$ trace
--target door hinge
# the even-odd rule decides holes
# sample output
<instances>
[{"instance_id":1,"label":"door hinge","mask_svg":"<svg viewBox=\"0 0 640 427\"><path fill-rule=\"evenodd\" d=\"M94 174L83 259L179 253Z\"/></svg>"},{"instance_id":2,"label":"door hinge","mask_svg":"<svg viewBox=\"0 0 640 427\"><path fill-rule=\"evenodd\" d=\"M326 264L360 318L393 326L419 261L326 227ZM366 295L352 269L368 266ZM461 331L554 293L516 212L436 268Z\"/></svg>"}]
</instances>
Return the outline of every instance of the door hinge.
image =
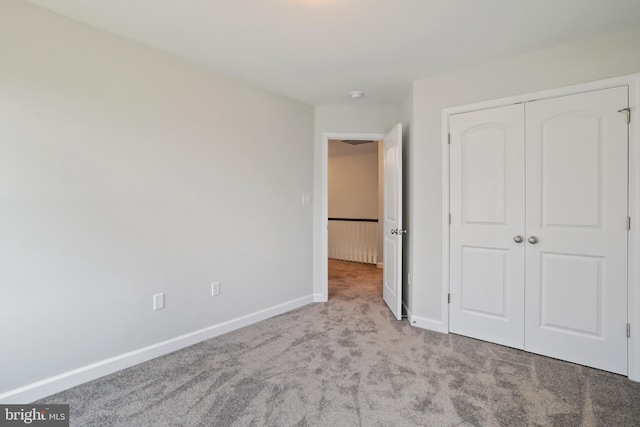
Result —
<instances>
[{"instance_id":1,"label":"door hinge","mask_svg":"<svg viewBox=\"0 0 640 427\"><path fill-rule=\"evenodd\" d=\"M450 305L451 299L451 295L449 292L448 297L448 302Z\"/></svg>"},{"instance_id":2,"label":"door hinge","mask_svg":"<svg viewBox=\"0 0 640 427\"><path fill-rule=\"evenodd\" d=\"M448 215L448 222L450 226L452 222L452 216L450 212Z\"/></svg>"},{"instance_id":3,"label":"door hinge","mask_svg":"<svg viewBox=\"0 0 640 427\"><path fill-rule=\"evenodd\" d=\"M629 108L624 108L617 111L620 112L626 112L627 116L627 123L630 124L631 118L631 109Z\"/></svg>"},{"instance_id":4,"label":"door hinge","mask_svg":"<svg viewBox=\"0 0 640 427\"><path fill-rule=\"evenodd\" d=\"M627 229L630 230L631 230L631 219L629 215L627 218Z\"/></svg>"},{"instance_id":5,"label":"door hinge","mask_svg":"<svg viewBox=\"0 0 640 427\"><path fill-rule=\"evenodd\" d=\"M448 144L452 143L451 142L451 135L449 132L448 137Z\"/></svg>"},{"instance_id":6,"label":"door hinge","mask_svg":"<svg viewBox=\"0 0 640 427\"><path fill-rule=\"evenodd\" d=\"M629 322L626 326L626 330L627 338L630 338L631 336L630 325Z\"/></svg>"}]
</instances>

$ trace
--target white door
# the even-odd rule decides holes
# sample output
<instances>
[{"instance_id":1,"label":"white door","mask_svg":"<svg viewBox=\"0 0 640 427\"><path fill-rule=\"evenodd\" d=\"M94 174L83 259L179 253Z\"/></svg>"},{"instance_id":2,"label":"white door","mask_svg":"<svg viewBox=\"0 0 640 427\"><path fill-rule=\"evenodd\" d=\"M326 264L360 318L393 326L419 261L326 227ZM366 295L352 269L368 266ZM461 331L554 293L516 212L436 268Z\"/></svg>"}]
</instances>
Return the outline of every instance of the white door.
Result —
<instances>
[{"instance_id":1,"label":"white door","mask_svg":"<svg viewBox=\"0 0 640 427\"><path fill-rule=\"evenodd\" d=\"M526 201L527 207L526 236L529 241L526 245L526 307L525 350L622 374L627 374L627 180L628 144L626 115L617 111L628 106L628 90L627 86L534 102L526 103Z\"/></svg>"},{"instance_id":2,"label":"white door","mask_svg":"<svg viewBox=\"0 0 640 427\"><path fill-rule=\"evenodd\" d=\"M384 176L384 206L383 219L384 223L383 254L383 299L397 319L400 320L402 315L402 237L404 233L402 226L402 124L397 124L383 140L384 166L383 170Z\"/></svg>"},{"instance_id":3,"label":"white door","mask_svg":"<svg viewBox=\"0 0 640 427\"><path fill-rule=\"evenodd\" d=\"M450 231L450 331L456 333L521 349L524 345L524 219L524 106L520 104L450 116L450 211L452 215Z\"/></svg>"}]
</instances>

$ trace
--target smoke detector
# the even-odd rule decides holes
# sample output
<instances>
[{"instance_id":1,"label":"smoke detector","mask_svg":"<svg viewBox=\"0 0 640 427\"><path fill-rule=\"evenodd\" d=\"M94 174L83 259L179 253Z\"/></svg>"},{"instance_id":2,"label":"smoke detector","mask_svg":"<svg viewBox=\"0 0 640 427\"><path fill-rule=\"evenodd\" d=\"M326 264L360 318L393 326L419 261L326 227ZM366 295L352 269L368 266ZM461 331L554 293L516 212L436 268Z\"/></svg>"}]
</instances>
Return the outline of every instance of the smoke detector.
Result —
<instances>
[{"instance_id":1,"label":"smoke detector","mask_svg":"<svg viewBox=\"0 0 640 427\"><path fill-rule=\"evenodd\" d=\"M364 95L365 94L361 91L352 91L350 94L351 98L354 99L358 99L363 97Z\"/></svg>"}]
</instances>

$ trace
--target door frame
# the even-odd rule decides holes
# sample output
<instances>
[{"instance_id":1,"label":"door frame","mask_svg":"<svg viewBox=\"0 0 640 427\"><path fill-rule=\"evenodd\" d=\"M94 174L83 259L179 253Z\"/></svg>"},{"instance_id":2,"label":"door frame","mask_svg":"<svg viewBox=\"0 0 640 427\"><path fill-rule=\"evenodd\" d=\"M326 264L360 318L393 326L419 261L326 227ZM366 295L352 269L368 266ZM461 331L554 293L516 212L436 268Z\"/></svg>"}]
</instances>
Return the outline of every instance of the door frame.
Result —
<instances>
[{"instance_id":1,"label":"door frame","mask_svg":"<svg viewBox=\"0 0 640 427\"><path fill-rule=\"evenodd\" d=\"M546 99L621 86L629 86L629 107L631 111L631 122L629 127L628 176L628 214L631 218L631 229L628 235L627 260L628 322L631 326L631 335L628 339L628 378L634 381L640 381L640 73L597 81L493 100L455 107L442 109L442 261L442 332L449 333L449 307L448 300L450 276L449 214L450 210L450 163L448 139L449 131L449 116L479 110L499 107L536 100Z\"/></svg>"},{"instance_id":2,"label":"door frame","mask_svg":"<svg viewBox=\"0 0 640 427\"><path fill-rule=\"evenodd\" d=\"M320 244L314 246L318 247L318 252L314 252L314 302L324 302L328 301L328 150L329 140L335 139L350 140L371 140L382 141L387 134L375 133L324 132L323 131L320 143L319 163L316 159L315 163L320 172L319 181L319 186L316 182L315 188L319 190L319 199L320 206L319 213L314 218L314 229L320 232L317 234ZM315 212L319 212L316 208Z\"/></svg>"}]
</instances>

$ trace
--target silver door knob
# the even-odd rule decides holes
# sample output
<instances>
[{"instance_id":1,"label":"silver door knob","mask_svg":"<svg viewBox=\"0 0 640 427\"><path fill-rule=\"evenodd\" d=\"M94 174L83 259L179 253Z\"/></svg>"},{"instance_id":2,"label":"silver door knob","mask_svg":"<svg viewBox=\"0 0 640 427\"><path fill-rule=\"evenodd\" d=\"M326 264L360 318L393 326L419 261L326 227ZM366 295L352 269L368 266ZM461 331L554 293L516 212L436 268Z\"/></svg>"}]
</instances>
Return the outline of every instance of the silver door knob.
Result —
<instances>
[{"instance_id":1,"label":"silver door knob","mask_svg":"<svg viewBox=\"0 0 640 427\"><path fill-rule=\"evenodd\" d=\"M538 238L535 236L531 236L528 238L528 242L531 244L536 244L538 242Z\"/></svg>"},{"instance_id":2,"label":"silver door knob","mask_svg":"<svg viewBox=\"0 0 640 427\"><path fill-rule=\"evenodd\" d=\"M514 237L514 241L517 243L522 243L524 239L523 240L523 236L519 235L518 235Z\"/></svg>"},{"instance_id":3,"label":"silver door knob","mask_svg":"<svg viewBox=\"0 0 640 427\"><path fill-rule=\"evenodd\" d=\"M398 230L398 234L406 234L407 232L407 230Z\"/></svg>"}]
</instances>

